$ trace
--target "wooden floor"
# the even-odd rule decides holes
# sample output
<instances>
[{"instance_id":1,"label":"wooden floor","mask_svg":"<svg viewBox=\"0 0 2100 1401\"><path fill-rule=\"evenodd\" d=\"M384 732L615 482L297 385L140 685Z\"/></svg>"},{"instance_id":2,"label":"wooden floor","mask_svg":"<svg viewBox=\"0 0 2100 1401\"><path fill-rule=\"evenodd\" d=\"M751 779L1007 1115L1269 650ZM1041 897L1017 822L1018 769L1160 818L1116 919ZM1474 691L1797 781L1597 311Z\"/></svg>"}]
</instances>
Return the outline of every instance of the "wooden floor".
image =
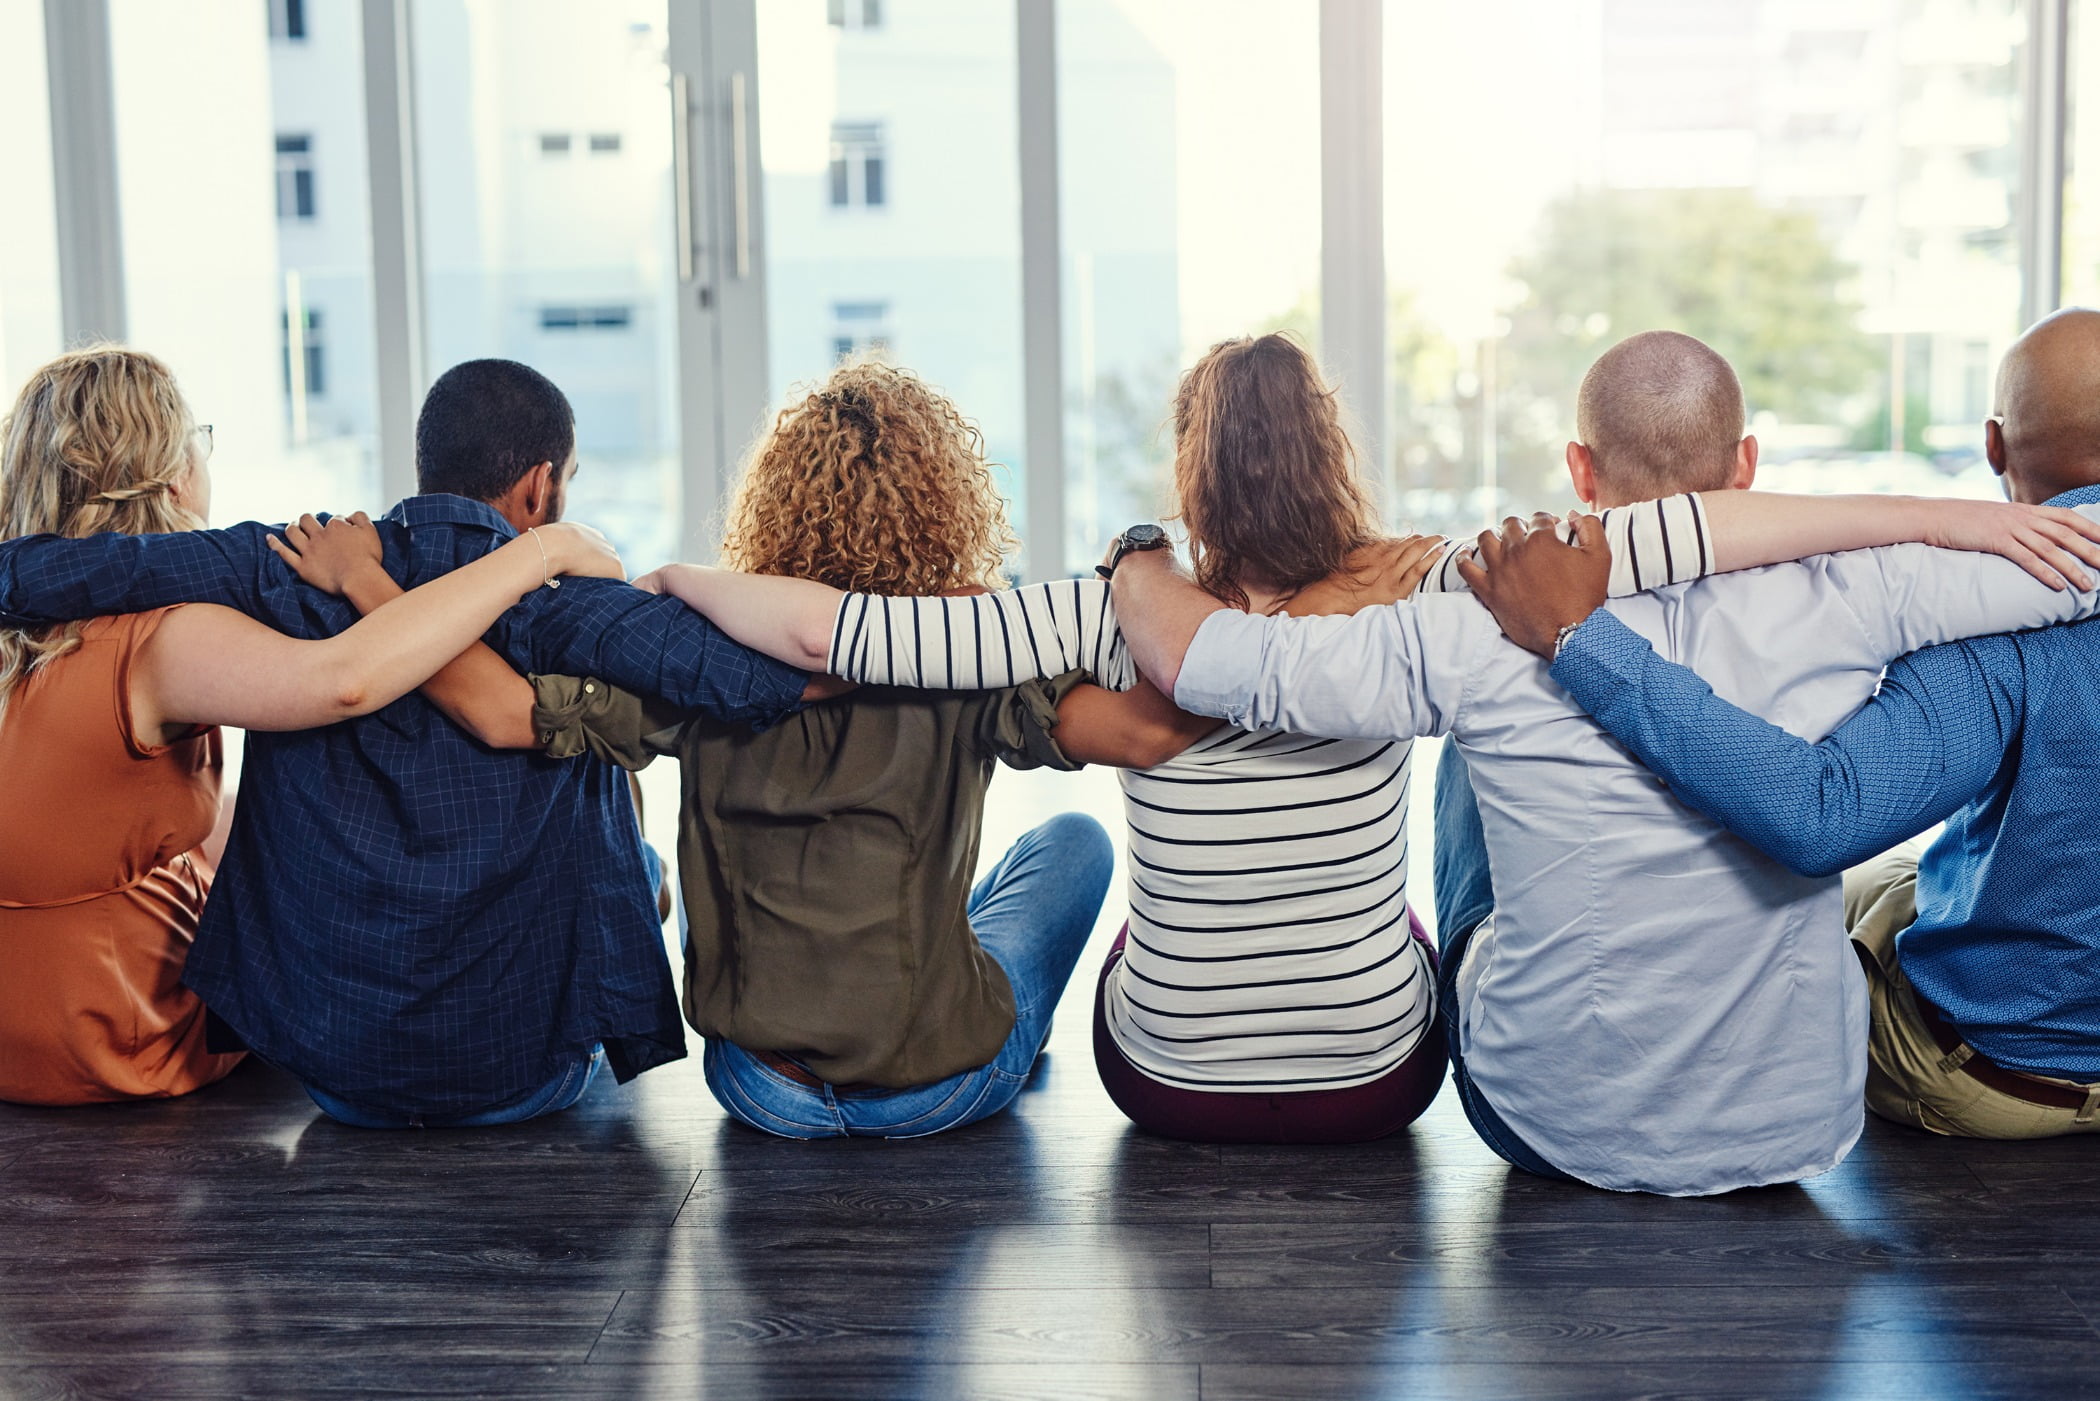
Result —
<instances>
[{"instance_id":1,"label":"wooden floor","mask_svg":"<svg viewBox=\"0 0 2100 1401\"><path fill-rule=\"evenodd\" d=\"M0 1396L1051 1397L2018 1397L2095 1395L2100 1355L2100 1143L1980 1144L1940 1140L1876 1123L1842 1169L1805 1185L1689 1202L1622 1196L1510 1173L1474 1141L1447 1093L1414 1130L1381 1144L1337 1150L1225 1149L1162 1142L1130 1133L1097 1088L1075 996L1039 1077L1008 1115L934 1141L797 1144L770 1140L722 1120L690 1060L622 1088L602 1082L577 1111L509 1130L366 1133L324 1122L287 1078L258 1065L183 1103L64 1111L0 1108Z\"/></svg>"}]
</instances>

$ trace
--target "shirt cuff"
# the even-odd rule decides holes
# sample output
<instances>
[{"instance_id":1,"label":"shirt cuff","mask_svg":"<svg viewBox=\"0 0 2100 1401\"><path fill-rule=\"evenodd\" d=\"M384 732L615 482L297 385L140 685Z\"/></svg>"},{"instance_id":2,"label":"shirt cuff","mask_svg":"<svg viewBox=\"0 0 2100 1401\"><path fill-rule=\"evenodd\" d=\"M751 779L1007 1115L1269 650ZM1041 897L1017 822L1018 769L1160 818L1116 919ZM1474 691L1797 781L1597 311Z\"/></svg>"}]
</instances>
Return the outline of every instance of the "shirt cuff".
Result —
<instances>
[{"instance_id":1,"label":"shirt cuff","mask_svg":"<svg viewBox=\"0 0 2100 1401\"><path fill-rule=\"evenodd\" d=\"M1173 699L1180 708L1195 714L1220 717L1244 729L1252 703L1262 650L1262 632L1267 619L1229 608L1212 613L1199 627L1186 652L1176 682Z\"/></svg>"},{"instance_id":2,"label":"shirt cuff","mask_svg":"<svg viewBox=\"0 0 2100 1401\"><path fill-rule=\"evenodd\" d=\"M1642 656L1653 651L1648 641L1604 608L1595 609L1569 637L1551 666L1550 675L1577 703L1594 715L1630 686L1639 669Z\"/></svg>"}]
</instances>

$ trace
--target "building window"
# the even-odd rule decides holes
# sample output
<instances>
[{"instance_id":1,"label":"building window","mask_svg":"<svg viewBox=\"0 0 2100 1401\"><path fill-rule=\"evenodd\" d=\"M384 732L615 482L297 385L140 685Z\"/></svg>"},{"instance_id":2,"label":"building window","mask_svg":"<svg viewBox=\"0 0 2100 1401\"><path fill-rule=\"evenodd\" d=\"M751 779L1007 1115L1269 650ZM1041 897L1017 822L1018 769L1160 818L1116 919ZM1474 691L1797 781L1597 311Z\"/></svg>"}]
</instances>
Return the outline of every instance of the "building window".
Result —
<instances>
[{"instance_id":1,"label":"building window","mask_svg":"<svg viewBox=\"0 0 2100 1401\"><path fill-rule=\"evenodd\" d=\"M830 151L829 182L829 203L836 208L858 206L878 208L886 206L886 145L882 123L841 123L833 123Z\"/></svg>"},{"instance_id":2,"label":"building window","mask_svg":"<svg viewBox=\"0 0 2100 1401\"><path fill-rule=\"evenodd\" d=\"M316 217L312 138L304 134L281 134L276 137L276 202L278 219L308 221Z\"/></svg>"},{"instance_id":3,"label":"building window","mask_svg":"<svg viewBox=\"0 0 2100 1401\"><path fill-rule=\"evenodd\" d=\"M304 41L307 37L305 0L267 0L269 38L287 41Z\"/></svg>"},{"instance_id":4,"label":"building window","mask_svg":"<svg viewBox=\"0 0 2100 1401\"><path fill-rule=\"evenodd\" d=\"M542 133L539 137L539 149L542 156L567 156L570 152L572 143L570 134L564 133Z\"/></svg>"},{"instance_id":5,"label":"building window","mask_svg":"<svg viewBox=\"0 0 2100 1401\"><path fill-rule=\"evenodd\" d=\"M539 314L539 324L543 331L558 332L626 330L632 325L632 307L624 305L557 305L541 307Z\"/></svg>"},{"instance_id":6,"label":"building window","mask_svg":"<svg viewBox=\"0 0 2100 1401\"><path fill-rule=\"evenodd\" d=\"M835 359L842 361L858 355L885 355L891 349L890 307L887 301L851 301L832 303L832 348Z\"/></svg>"},{"instance_id":7,"label":"building window","mask_svg":"<svg viewBox=\"0 0 2100 1401\"><path fill-rule=\"evenodd\" d=\"M618 133L594 133L589 136L588 147L591 154L596 155L618 154L622 149L622 136Z\"/></svg>"},{"instance_id":8,"label":"building window","mask_svg":"<svg viewBox=\"0 0 2100 1401\"><path fill-rule=\"evenodd\" d=\"M307 398L324 397L327 391L326 362L322 329L322 311L307 307L303 313L304 326L299 348L300 357L299 364L303 377L299 387ZM287 311L280 318L285 393L289 396L293 391L293 345L290 330L290 315Z\"/></svg>"},{"instance_id":9,"label":"building window","mask_svg":"<svg viewBox=\"0 0 2100 1401\"><path fill-rule=\"evenodd\" d=\"M866 30L879 29L882 25L883 10L881 0L828 0L827 14L828 22L834 27L845 29L855 28Z\"/></svg>"}]
</instances>

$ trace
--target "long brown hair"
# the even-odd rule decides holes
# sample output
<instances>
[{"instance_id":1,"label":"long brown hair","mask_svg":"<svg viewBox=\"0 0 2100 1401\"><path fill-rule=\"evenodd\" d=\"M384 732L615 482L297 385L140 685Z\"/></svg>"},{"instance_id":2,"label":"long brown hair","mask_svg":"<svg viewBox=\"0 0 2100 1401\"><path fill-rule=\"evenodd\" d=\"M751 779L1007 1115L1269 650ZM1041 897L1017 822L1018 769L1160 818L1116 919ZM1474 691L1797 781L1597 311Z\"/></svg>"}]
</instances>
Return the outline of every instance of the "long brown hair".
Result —
<instances>
[{"instance_id":1,"label":"long brown hair","mask_svg":"<svg viewBox=\"0 0 2100 1401\"><path fill-rule=\"evenodd\" d=\"M1355 453L1342 426L1336 397L1306 350L1285 333L1225 340L1208 351L1182 378L1175 402L1175 481L1197 584L1235 607L1246 607L1248 582L1288 594L1346 569L1351 555L1377 537L1377 517L1356 473Z\"/></svg>"},{"instance_id":2,"label":"long brown hair","mask_svg":"<svg viewBox=\"0 0 2100 1401\"><path fill-rule=\"evenodd\" d=\"M847 591L902 596L1002 588L1004 554L1017 546L984 453L981 432L949 400L906 369L865 359L840 366L822 383L780 411L771 429L753 450L728 507L722 558L727 567L746 572L813 579Z\"/></svg>"},{"instance_id":3,"label":"long brown hair","mask_svg":"<svg viewBox=\"0 0 2100 1401\"><path fill-rule=\"evenodd\" d=\"M200 528L204 523L178 502L175 490L200 459L193 439L198 429L167 365L149 354L112 345L95 345L64 354L33 372L0 428L0 541L42 533L78 538L102 532L153 534ZM54 630L0 628L0 711L27 675L79 646L81 623Z\"/></svg>"}]
</instances>

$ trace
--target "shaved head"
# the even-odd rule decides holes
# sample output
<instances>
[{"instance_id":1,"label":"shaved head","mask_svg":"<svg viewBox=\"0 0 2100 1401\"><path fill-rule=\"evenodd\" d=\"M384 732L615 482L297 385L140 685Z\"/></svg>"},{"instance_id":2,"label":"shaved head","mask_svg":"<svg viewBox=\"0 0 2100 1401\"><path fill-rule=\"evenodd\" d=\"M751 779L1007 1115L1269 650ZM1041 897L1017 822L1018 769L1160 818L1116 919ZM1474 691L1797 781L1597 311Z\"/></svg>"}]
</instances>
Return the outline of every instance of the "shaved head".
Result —
<instances>
[{"instance_id":1,"label":"shaved head","mask_svg":"<svg viewBox=\"0 0 2100 1401\"><path fill-rule=\"evenodd\" d=\"M1696 338L1672 331L1650 331L1633 336L1611 348L1592 365L1581 383L1577 407L1577 434L1589 451L1599 486L1607 495L1626 502L1681 492L1722 489L1729 485L1737 463L1737 449L1745 435L1746 411L1740 383L1726 359Z\"/></svg>"},{"instance_id":2,"label":"shaved head","mask_svg":"<svg viewBox=\"0 0 2100 1401\"><path fill-rule=\"evenodd\" d=\"M2000 442L1991 443L1993 466L2005 474L2014 499L2039 503L2067 490L2100 483L2100 311L2071 307L2041 320L2016 341L2002 361L1997 382L1996 413L2002 421Z\"/></svg>"}]
</instances>

